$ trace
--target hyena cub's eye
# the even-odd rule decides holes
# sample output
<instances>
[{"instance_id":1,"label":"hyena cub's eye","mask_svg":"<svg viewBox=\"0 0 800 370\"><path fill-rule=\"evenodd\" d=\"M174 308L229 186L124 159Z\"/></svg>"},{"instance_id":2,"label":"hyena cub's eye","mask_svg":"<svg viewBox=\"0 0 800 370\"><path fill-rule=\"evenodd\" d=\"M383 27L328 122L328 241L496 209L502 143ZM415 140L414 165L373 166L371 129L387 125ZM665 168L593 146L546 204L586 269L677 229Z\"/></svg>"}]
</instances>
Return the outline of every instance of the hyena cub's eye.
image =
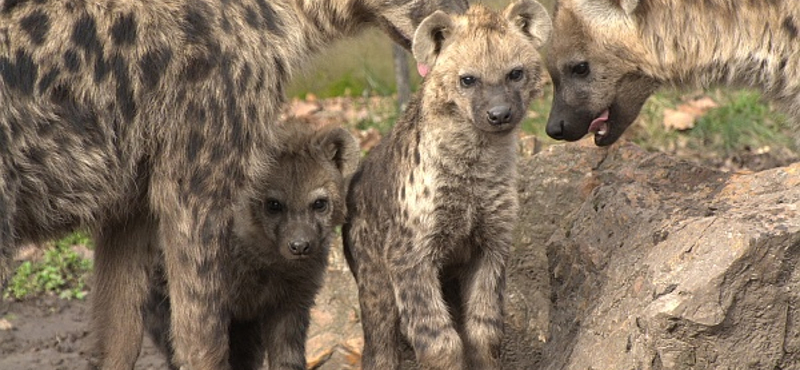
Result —
<instances>
[{"instance_id":1,"label":"hyena cub's eye","mask_svg":"<svg viewBox=\"0 0 800 370\"><path fill-rule=\"evenodd\" d=\"M321 198L314 201L311 206L313 210L319 212L323 212L327 210L329 202L327 199Z\"/></svg>"},{"instance_id":2,"label":"hyena cub's eye","mask_svg":"<svg viewBox=\"0 0 800 370\"><path fill-rule=\"evenodd\" d=\"M524 72L522 69L518 68L516 69L515 69L510 72L509 73L507 77L510 81L521 81L524 76Z\"/></svg>"},{"instance_id":3,"label":"hyena cub's eye","mask_svg":"<svg viewBox=\"0 0 800 370\"><path fill-rule=\"evenodd\" d=\"M473 76L467 75L460 77L460 83L462 87L470 87L474 85L477 81L477 78Z\"/></svg>"},{"instance_id":4,"label":"hyena cub's eye","mask_svg":"<svg viewBox=\"0 0 800 370\"><path fill-rule=\"evenodd\" d=\"M282 212L284 208L282 203L280 201L273 199L268 199L265 203L265 208L268 213L272 214L276 214Z\"/></svg>"},{"instance_id":5,"label":"hyena cub's eye","mask_svg":"<svg viewBox=\"0 0 800 370\"><path fill-rule=\"evenodd\" d=\"M571 69L571 73L576 76L583 77L589 74L590 70L589 63L587 62L580 62L580 63L573 65Z\"/></svg>"}]
</instances>

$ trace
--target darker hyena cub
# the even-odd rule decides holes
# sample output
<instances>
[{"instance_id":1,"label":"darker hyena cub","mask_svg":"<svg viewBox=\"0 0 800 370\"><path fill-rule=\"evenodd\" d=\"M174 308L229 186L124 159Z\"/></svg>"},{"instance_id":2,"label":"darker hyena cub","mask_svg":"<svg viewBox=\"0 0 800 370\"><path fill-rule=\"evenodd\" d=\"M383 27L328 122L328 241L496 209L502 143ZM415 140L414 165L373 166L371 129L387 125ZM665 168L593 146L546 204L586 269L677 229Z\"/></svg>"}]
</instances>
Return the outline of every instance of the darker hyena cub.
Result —
<instances>
[{"instance_id":1,"label":"darker hyena cub","mask_svg":"<svg viewBox=\"0 0 800 370\"><path fill-rule=\"evenodd\" d=\"M344 222L346 184L358 165L360 150L354 138L344 129L324 129L318 132L303 128L304 123L293 123L281 137L284 148L277 153L275 165L258 175L252 188L237 202L233 220L234 240L231 251L232 255L225 268L231 274L226 291L232 307L225 314L231 318L228 330L230 352L229 361L232 369L261 369L266 351L269 369L305 369L305 342L310 310L316 294L322 283L334 227ZM165 277L157 274L145 312L145 323L152 337L169 358L173 353L168 336L170 309Z\"/></svg>"},{"instance_id":2,"label":"darker hyena cub","mask_svg":"<svg viewBox=\"0 0 800 370\"><path fill-rule=\"evenodd\" d=\"M462 17L435 13L422 22L415 35L413 51L423 71L429 70L420 91L390 135L372 151L354 177L348 197L348 219L344 231L346 255L358 284L365 338L364 369L398 369L400 358L400 334L409 341L421 366L430 369L499 369L499 349L503 331L503 299L505 267L517 214L516 159L518 127L532 98L540 92L542 69L537 49L549 37L550 20L543 6L532 0L520 0L509 5L501 15L477 4Z\"/></svg>"}]
</instances>

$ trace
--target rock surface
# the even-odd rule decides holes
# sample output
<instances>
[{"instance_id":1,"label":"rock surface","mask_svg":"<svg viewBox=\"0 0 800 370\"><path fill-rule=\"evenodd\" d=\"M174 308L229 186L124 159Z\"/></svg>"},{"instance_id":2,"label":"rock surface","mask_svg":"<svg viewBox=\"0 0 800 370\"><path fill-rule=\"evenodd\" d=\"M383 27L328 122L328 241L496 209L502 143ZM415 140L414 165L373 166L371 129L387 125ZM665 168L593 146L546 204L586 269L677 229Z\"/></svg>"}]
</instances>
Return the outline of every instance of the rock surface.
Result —
<instances>
[{"instance_id":1,"label":"rock surface","mask_svg":"<svg viewBox=\"0 0 800 370\"><path fill-rule=\"evenodd\" d=\"M522 162L520 189L522 207L518 241L510 274L508 311L511 330L508 343L529 343L529 357L521 356L524 345L507 348L507 358L528 359L510 364L513 369L800 369L800 272L797 267L800 256L800 164L749 174L726 174L625 145L608 150L576 145L555 146Z\"/></svg>"}]
</instances>

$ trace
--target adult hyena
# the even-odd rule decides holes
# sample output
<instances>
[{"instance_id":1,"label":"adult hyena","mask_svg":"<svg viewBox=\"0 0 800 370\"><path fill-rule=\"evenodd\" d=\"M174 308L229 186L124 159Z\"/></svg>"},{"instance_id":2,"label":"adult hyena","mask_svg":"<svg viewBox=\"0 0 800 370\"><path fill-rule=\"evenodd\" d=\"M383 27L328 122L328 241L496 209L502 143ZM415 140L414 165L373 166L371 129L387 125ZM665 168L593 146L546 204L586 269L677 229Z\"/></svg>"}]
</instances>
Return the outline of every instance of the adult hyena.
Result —
<instances>
[{"instance_id":1,"label":"adult hyena","mask_svg":"<svg viewBox=\"0 0 800 370\"><path fill-rule=\"evenodd\" d=\"M764 96L782 105L795 121L800 120L800 2L785 0L740 1L736 0L559 0L554 14L554 38L548 54L548 66L556 89L546 132L553 138L573 141L593 132L595 144L603 146L613 144L637 116L646 99L661 85L690 86L706 86L717 84L762 88Z\"/></svg>"},{"instance_id":2,"label":"adult hyena","mask_svg":"<svg viewBox=\"0 0 800 370\"><path fill-rule=\"evenodd\" d=\"M419 92L388 137L372 150L354 177L348 197L348 220L344 228L346 257L357 281L365 340L363 369L398 369L400 360L399 334L405 336L414 350L417 360L425 369L498 369L500 344L503 332L503 299L505 267L517 215L516 160L518 128L532 98L541 91L542 64L536 49L548 39L551 24L546 10L534 0L520 0L507 6L502 15L476 4L463 17L435 13L422 22L415 35L413 52L423 71L429 71Z\"/></svg>"},{"instance_id":3,"label":"adult hyena","mask_svg":"<svg viewBox=\"0 0 800 370\"><path fill-rule=\"evenodd\" d=\"M376 23L401 44L408 47L416 25L436 8L465 9L464 0L244 0L215 2L207 0L66 0L62 1L0 0L0 280L7 280L11 257L21 243L55 237L80 226L96 230L96 251L93 328L97 338L98 367L119 369L132 368L137 356L143 330L141 308L147 292L147 280L157 262L163 259L173 313L170 325L177 365L193 369L228 369L229 302L225 300L226 272L222 267L231 257L234 205L262 160L263 149L276 145L270 123L275 122L290 74L322 46Z\"/></svg>"},{"instance_id":4,"label":"adult hyena","mask_svg":"<svg viewBox=\"0 0 800 370\"><path fill-rule=\"evenodd\" d=\"M274 154L275 164L269 170L256 175L251 187L236 204L234 218L231 254L224 267L231 275L224 293L230 303L229 314L231 320L228 332L230 345L230 364L232 369L260 369L266 352L270 369L306 369L305 342L310 310L314 303L314 298L322 283L334 227L343 223L345 216L345 193L349 179L358 165L360 149L354 138L344 129L325 129L315 132L300 123L286 127L286 133L280 136L282 148ZM163 275L156 275L145 313L145 324L154 340L169 358L173 352L169 339L170 304Z\"/></svg>"}]
</instances>

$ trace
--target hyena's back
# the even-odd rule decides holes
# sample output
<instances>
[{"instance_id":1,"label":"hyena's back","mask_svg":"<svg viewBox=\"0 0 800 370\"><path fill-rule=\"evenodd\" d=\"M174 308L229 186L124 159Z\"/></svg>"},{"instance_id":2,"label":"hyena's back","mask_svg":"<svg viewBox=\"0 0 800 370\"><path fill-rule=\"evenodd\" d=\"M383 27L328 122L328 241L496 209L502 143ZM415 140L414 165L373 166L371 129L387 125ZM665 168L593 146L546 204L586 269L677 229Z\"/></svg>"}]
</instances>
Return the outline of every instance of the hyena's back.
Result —
<instances>
[{"instance_id":1,"label":"hyena's back","mask_svg":"<svg viewBox=\"0 0 800 370\"><path fill-rule=\"evenodd\" d=\"M116 2L52 2L44 4L37 2L4 2L0 11L0 114L1 194L20 197L6 200L4 213L13 219L17 239L51 236L55 231L67 229L107 216L143 191L148 178L135 177L161 167L198 169L197 164L224 162L235 175L254 140L263 140L264 131L256 129L274 114L276 104L264 104L257 94L278 94L288 75L281 49L261 50L269 42L270 32L250 32L256 40L250 48L220 33L245 27L268 28L269 24L259 15L248 22L232 14L226 17L203 2L120 1ZM211 187L196 176L194 185L200 191Z\"/></svg>"}]
</instances>

